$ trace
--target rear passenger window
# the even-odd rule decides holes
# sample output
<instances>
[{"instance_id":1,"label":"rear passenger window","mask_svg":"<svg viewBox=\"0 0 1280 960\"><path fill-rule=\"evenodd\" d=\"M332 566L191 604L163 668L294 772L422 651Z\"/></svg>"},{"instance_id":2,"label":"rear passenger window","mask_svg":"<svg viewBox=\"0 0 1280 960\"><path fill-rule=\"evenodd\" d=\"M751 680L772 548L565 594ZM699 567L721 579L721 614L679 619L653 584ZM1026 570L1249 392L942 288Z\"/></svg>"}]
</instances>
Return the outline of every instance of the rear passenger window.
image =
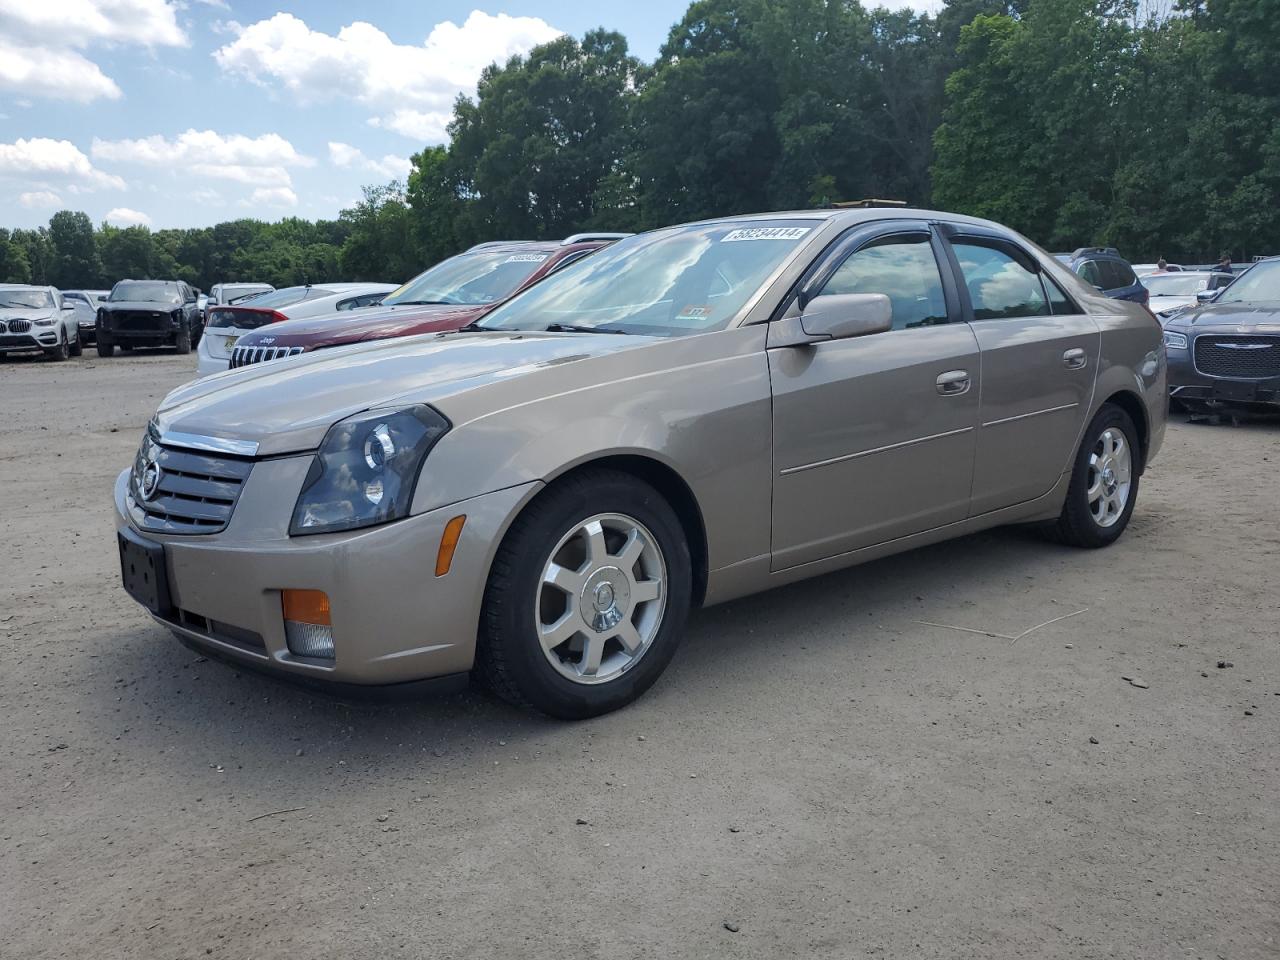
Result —
<instances>
[{"instance_id":1,"label":"rear passenger window","mask_svg":"<svg viewBox=\"0 0 1280 960\"><path fill-rule=\"evenodd\" d=\"M928 236L897 236L875 241L851 254L822 287L819 294L885 294L892 303L892 329L902 329L947 323L948 319L939 269Z\"/></svg>"},{"instance_id":2,"label":"rear passenger window","mask_svg":"<svg viewBox=\"0 0 1280 960\"><path fill-rule=\"evenodd\" d=\"M1131 286L1137 282L1136 276L1130 267L1126 264L1122 262L1115 262L1111 264L1114 270L1117 287L1126 287Z\"/></svg>"},{"instance_id":3,"label":"rear passenger window","mask_svg":"<svg viewBox=\"0 0 1280 960\"><path fill-rule=\"evenodd\" d=\"M975 320L983 320L1041 316L1049 314L1050 310L1038 273L1028 270L1003 251L970 243L957 242L953 245L970 298Z\"/></svg>"},{"instance_id":4,"label":"rear passenger window","mask_svg":"<svg viewBox=\"0 0 1280 960\"><path fill-rule=\"evenodd\" d=\"M1076 273L1086 282L1096 287L1102 288L1105 285L1097 262L1089 260L1081 263L1077 268Z\"/></svg>"}]
</instances>

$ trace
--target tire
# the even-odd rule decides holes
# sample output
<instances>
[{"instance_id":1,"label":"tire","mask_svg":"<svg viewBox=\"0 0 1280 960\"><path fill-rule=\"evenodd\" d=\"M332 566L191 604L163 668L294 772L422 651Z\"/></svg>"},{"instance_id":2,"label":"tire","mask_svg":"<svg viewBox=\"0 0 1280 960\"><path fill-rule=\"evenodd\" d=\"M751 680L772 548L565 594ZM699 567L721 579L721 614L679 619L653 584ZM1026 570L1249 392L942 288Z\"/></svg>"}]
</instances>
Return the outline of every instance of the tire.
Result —
<instances>
[{"instance_id":1,"label":"tire","mask_svg":"<svg viewBox=\"0 0 1280 960\"><path fill-rule=\"evenodd\" d=\"M192 347L192 341L190 329L184 326L175 334L174 341L175 350L179 354L190 354Z\"/></svg>"},{"instance_id":2,"label":"tire","mask_svg":"<svg viewBox=\"0 0 1280 960\"><path fill-rule=\"evenodd\" d=\"M692 567L687 539L674 510L653 487L628 474L610 469L587 469L556 482L527 506L501 542L491 568L481 614L475 675L501 698L563 720L584 719L619 709L642 695L666 669L678 646L691 603ZM557 623L577 632L545 653L540 632ZM567 590L544 583L543 573L554 560L572 586ZM623 544L638 543L630 565L618 561ZM635 651L631 653L616 633L625 626ZM592 678L586 662L594 649L599 672ZM603 628L596 630L583 619L589 614ZM603 534L599 540L586 534L597 525ZM605 548L588 554L589 540ZM654 596L636 601L632 596L653 592Z\"/></svg>"},{"instance_id":3,"label":"tire","mask_svg":"<svg viewBox=\"0 0 1280 960\"><path fill-rule=\"evenodd\" d=\"M96 339L96 346L98 357L112 357L114 353L115 345L113 341L100 334Z\"/></svg>"},{"instance_id":4,"label":"tire","mask_svg":"<svg viewBox=\"0 0 1280 960\"><path fill-rule=\"evenodd\" d=\"M44 350L45 356L51 360L56 361L64 361L68 359L70 355L70 350L67 342L60 333L58 345L56 347Z\"/></svg>"},{"instance_id":5,"label":"tire","mask_svg":"<svg viewBox=\"0 0 1280 960\"><path fill-rule=\"evenodd\" d=\"M1112 404L1104 404L1087 429L1076 457L1070 484L1059 519L1049 529L1050 536L1061 543L1083 548L1100 548L1114 543L1123 533L1131 517L1139 491L1140 449L1137 431L1130 416L1122 409ZM1113 442L1119 436L1128 452L1127 464L1116 449L1109 453L1108 438ZM1127 474L1128 489L1122 491Z\"/></svg>"},{"instance_id":6,"label":"tire","mask_svg":"<svg viewBox=\"0 0 1280 960\"><path fill-rule=\"evenodd\" d=\"M70 345L70 356L75 357L80 357L83 353L83 345L80 334L77 328L74 341Z\"/></svg>"}]
</instances>

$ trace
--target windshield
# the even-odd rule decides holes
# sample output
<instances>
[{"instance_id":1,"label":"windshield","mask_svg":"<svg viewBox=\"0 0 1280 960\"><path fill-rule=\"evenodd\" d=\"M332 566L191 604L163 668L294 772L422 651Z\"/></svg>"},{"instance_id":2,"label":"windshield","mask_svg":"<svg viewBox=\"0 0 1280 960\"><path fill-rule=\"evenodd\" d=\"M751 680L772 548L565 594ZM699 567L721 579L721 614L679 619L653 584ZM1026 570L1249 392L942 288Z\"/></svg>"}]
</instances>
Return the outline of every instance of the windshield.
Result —
<instances>
[{"instance_id":1,"label":"windshield","mask_svg":"<svg viewBox=\"0 0 1280 960\"><path fill-rule=\"evenodd\" d=\"M814 228L813 221L776 220L703 224L665 229L625 239L542 282L478 322L481 328L526 330L569 329L660 336L682 336L725 328L767 278Z\"/></svg>"},{"instance_id":2,"label":"windshield","mask_svg":"<svg viewBox=\"0 0 1280 960\"><path fill-rule=\"evenodd\" d=\"M1164 275L1143 277L1142 283L1149 291L1151 295L1164 297L1177 296L1193 297L1198 291L1205 289L1208 284L1208 277L1191 274L1162 274Z\"/></svg>"},{"instance_id":3,"label":"windshield","mask_svg":"<svg viewBox=\"0 0 1280 960\"><path fill-rule=\"evenodd\" d=\"M176 290L163 282L131 281L122 281L114 287L107 302L120 302L125 301L167 303L177 303L181 301Z\"/></svg>"},{"instance_id":4,"label":"windshield","mask_svg":"<svg viewBox=\"0 0 1280 960\"><path fill-rule=\"evenodd\" d=\"M265 293L258 293L233 302L256 308L269 309L292 305L304 301L331 295L331 291L325 288L309 287L292 287Z\"/></svg>"},{"instance_id":5,"label":"windshield","mask_svg":"<svg viewBox=\"0 0 1280 960\"><path fill-rule=\"evenodd\" d=\"M39 308L53 306L52 294L45 290L34 289L26 290L0 289L0 308Z\"/></svg>"},{"instance_id":6,"label":"windshield","mask_svg":"<svg viewBox=\"0 0 1280 960\"><path fill-rule=\"evenodd\" d=\"M385 297L382 305L437 303L459 305L487 305L506 298L550 257L548 252L522 252L508 248L503 250L461 254L444 261L422 273Z\"/></svg>"},{"instance_id":7,"label":"windshield","mask_svg":"<svg viewBox=\"0 0 1280 960\"><path fill-rule=\"evenodd\" d=\"M1219 295L1214 302L1280 301L1280 260L1261 261L1250 268Z\"/></svg>"}]
</instances>

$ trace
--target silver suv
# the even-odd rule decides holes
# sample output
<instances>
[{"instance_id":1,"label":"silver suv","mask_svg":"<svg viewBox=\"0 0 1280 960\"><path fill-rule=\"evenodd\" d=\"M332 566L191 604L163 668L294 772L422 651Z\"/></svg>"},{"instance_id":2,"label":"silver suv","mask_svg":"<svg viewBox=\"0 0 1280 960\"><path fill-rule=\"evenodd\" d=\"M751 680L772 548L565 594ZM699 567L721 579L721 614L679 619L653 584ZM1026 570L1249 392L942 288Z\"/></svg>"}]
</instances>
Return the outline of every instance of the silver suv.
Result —
<instances>
[{"instance_id":1,"label":"silver suv","mask_svg":"<svg viewBox=\"0 0 1280 960\"><path fill-rule=\"evenodd\" d=\"M560 717L585 717L623 706L655 682L675 652L689 610L1000 524L1040 522L1059 540L1084 547L1104 547L1120 537L1134 508L1142 472L1160 447L1165 428L1166 376L1160 326L1141 305L1106 298L1026 239L993 223L924 210L817 210L731 218L657 230L623 240L547 278L462 331L319 351L184 386L167 396L114 492L124 585L154 616L191 644L242 664L317 682L367 686L480 676L503 696Z\"/></svg>"}]
</instances>

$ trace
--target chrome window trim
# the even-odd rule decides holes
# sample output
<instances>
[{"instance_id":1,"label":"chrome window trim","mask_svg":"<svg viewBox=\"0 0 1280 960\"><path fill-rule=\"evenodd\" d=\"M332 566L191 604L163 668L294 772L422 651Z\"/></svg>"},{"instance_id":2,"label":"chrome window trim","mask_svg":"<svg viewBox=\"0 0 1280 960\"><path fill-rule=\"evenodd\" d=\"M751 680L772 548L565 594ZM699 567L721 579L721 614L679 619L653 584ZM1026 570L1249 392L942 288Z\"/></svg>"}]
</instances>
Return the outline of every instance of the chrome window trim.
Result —
<instances>
[{"instance_id":1,"label":"chrome window trim","mask_svg":"<svg viewBox=\"0 0 1280 960\"><path fill-rule=\"evenodd\" d=\"M163 445L199 451L228 454L235 456L256 457L259 445L257 441L238 440L166 431L161 433L159 442Z\"/></svg>"}]
</instances>

